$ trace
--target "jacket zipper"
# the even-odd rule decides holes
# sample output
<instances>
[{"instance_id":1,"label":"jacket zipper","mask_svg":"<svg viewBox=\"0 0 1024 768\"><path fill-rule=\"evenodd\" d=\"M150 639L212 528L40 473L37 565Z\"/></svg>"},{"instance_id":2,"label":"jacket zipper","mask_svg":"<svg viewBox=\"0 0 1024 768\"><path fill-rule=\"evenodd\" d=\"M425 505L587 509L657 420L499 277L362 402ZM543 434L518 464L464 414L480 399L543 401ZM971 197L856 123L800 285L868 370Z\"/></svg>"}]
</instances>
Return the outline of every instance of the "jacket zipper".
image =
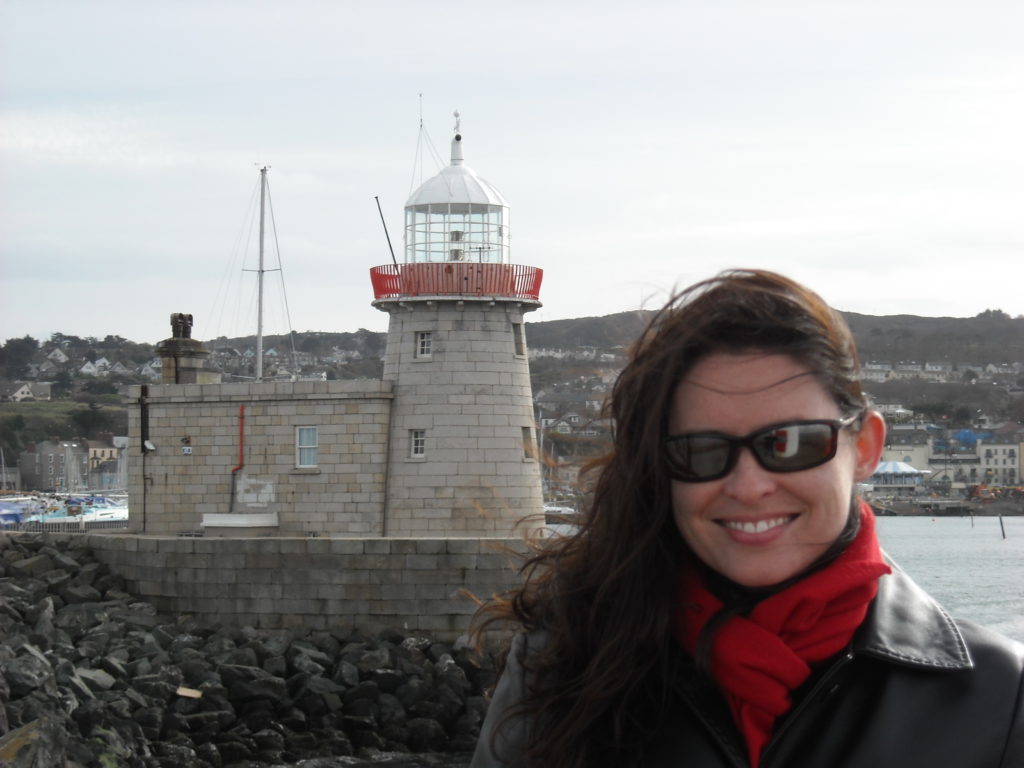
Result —
<instances>
[{"instance_id":1,"label":"jacket zipper","mask_svg":"<svg viewBox=\"0 0 1024 768\"><path fill-rule=\"evenodd\" d=\"M792 725L806 710L815 705L826 687L832 685L833 680L843 668L855 659L852 651L848 648L844 654L829 668L786 719L784 725L777 731L773 733L762 754L759 764L759 768L768 768L771 764L769 759L775 747Z\"/></svg>"}]
</instances>

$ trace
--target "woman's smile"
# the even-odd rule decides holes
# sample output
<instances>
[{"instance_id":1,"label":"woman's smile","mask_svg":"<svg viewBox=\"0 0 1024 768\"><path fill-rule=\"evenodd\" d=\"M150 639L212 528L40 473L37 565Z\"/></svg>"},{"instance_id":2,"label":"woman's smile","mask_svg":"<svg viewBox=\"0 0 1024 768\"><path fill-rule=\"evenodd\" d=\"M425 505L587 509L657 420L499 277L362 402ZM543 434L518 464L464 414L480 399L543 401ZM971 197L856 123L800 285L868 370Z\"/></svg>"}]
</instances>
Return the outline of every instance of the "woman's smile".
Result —
<instances>
[{"instance_id":1,"label":"woman's smile","mask_svg":"<svg viewBox=\"0 0 1024 768\"><path fill-rule=\"evenodd\" d=\"M782 472L765 469L747 445L741 446L729 473L711 480L692 482L672 480L673 509L677 527L692 552L708 566L737 583L752 587L768 586L788 580L808 568L837 539L847 522L855 482L863 478L853 432L845 429L839 433L836 457L806 470ZM670 416L669 434L712 433L740 437L772 425L812 420L839 420L843 415L832 397L806 367L784 354L715 354L698 361L677 387Z\"/></svg>"},{"instance_id":2,"label":"woman's smile","mask_svg":"<svg viewBox=\"0 0 1024 768\"><path fill-rule=\"evenodd\" d=\"M776 533L783 526L795 519L795 514L771 518L756 520L719 520L719 524L728 529L737 533L758 536L769 532Z\"/></svg>"}]
</instances>

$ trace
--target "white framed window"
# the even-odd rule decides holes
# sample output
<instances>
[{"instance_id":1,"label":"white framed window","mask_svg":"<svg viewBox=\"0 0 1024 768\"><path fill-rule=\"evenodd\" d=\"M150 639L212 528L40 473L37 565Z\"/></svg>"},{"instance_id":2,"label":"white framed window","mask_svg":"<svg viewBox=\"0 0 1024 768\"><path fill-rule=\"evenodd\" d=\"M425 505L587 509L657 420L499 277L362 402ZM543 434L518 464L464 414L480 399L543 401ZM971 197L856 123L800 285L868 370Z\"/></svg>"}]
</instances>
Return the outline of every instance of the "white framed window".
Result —
<instances>
[{"instance_id":1,"label":"white framed window","mask_svg":"<svg viewBox=\"0 0 1024 768\"><path fill-rule=\"evenodd\" d=\"M420 458L425 457L425 448L426 430L420 429L415 429L409 431L410 439L409 457L414 458Z\"/></svg>"},{"instance_id":2,"label":"white framed window","mask_svg":"<svg viewBox=\"0 0 1024 768\"><path fill-rule=\"evenodd\" d=\"M318 467L318 428L314 426L298 426L296 430L296 453L295 464L297 468Z\"/></svg>"},{"instance_id":3,"label":"white framed window","mask_svg":"<svg viewBox=\"0 0 1024 768\"><path fill-rule=\"evenodd\" d=\"M433 343L432 332L428 331L420 331L415 333L415 347L414 356L418 359L428 359L432 357Z\"/></svg>"}]
</instances>

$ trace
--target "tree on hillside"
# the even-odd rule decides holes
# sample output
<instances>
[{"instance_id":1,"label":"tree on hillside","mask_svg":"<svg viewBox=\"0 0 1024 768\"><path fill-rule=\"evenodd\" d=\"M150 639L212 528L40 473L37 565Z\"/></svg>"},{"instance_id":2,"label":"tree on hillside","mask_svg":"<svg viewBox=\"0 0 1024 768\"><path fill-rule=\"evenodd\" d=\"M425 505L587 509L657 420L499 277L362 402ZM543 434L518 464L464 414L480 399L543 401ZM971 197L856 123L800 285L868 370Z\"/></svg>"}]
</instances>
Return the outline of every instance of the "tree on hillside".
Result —
<instances>
[{"instance_id":1,"label":"tree on hillside","mask_svg":"<svg viewBox=\"0 0 1024 768\"><path fill-rule=\"evenodd\" d=\"M54 347L59 347L71 357L81 356L89 345L86 341L76 336L55 332L50 337L49 344Z\"/></svg>"},{"instance_id":2,"label":"tree on hillside","mask_svg":"<svg viewBox=\"0 0 1024 768\"><path fill-rule=\"evenodd\" d=\"M78 434L88 439L93 437L100 432L113 431L114 422L110 415L97 403L89 403L87 407L77 409L71 412L70 419Z\"/></svg>"},{"instance_id":3,"label":"tree on hillside","mask_svg":"<svg viewBox=\"0 0 1024 768\"><path fill-rule=\"evenodd\" d=\"M13 414L0 418L0 447L4 451L5 462L12 462L24 449L23 435L26 425L24 417L20 414Z\"/></svg>"},{"instance_id":4,"label":"tree on hillside","mask_svg":"<svg viewBox=\"0 0 1024 768\"><path fill-rule=\"evenodd\" d=\"M101 379L96 379L85 382L81 388L82 392L99 395L104 394L117 394L117 387L112 381Z\"/></svg>"},{"instance_id":5,"label":"tree on hillside","mask_svg":"<svg viewBox=\"0 0 1024 768\"><path fill-rule=\"evenodd\" d=\"M26 371L28 364L32 362L33 357L39 349L38 341L27 335L21 338L13 338L7 340L0 351L1 359L3 364L6 378L15 379L23 377Z\"/></svg>"},{"instance_id":6,"label":"tree on hillside","mask_svg":"<svg viewBox=\"0 0 1024 768\"><path fill-rule=\"evenodd\" d=\"M66 370L61 370L56 375L52 383L51 392L51 397L60 399L67 396L74 390L74 382L70 374Z\"/></svg>"}]
</instances>

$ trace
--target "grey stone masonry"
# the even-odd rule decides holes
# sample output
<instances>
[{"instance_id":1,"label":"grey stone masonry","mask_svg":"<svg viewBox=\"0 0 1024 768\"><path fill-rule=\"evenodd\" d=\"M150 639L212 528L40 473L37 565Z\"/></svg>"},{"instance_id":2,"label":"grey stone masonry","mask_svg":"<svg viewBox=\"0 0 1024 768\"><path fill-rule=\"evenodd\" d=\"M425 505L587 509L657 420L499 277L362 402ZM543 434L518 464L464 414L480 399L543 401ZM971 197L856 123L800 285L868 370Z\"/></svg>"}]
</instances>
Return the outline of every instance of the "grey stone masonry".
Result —
<instances>
[{"instance_id":1,"label":"grey stone masonry","mask_svg":"<svg viewBox=\"0 0 1024 768\"><path fill-rule=\"evenodd\" d=\"M390 381L363 380L157 385L131 388L129 411L131 524L130 531L155 535L178 535L205 529L208 536L226 521L239 529L224 528L231 535L259 534L286 536L376 536L383 533L387 451L392 394ZM142 448L147 439L154 450Z\"/></svg>"},{"instance_id":2,"label":"grey stone masonry","mask_svg":"<svg viewBox=\"0 0 1024 768\"><path fill-rule=\"evenodd\" d=\"M166 613L192 615L205 622L270 629L304 628L378 631L384 628L429 632L445 639L465 633L476 607L473 596L484 600L519 583L517 567L525 546L522 540L473 539L263 538L200 538L140 536L128 534L87 534L87 542L98 560L125 579L130 590Z\"/></svg>"},{"instance_id":3,"label":"grey stone masonry","mask_svg":"<svg viewBox=\"0 0 1024 768\"><path fill-rule=\"evenodd\" d=\"M383 377L395 384L389 452L387 532L389 536L507 537L518 524L530 528L541 522L543 508L531 384L523 328L523 313L537 308L540 302L501 298L422 296L373 302L375 306L390 315Z\"/></svg>"}]
</instances>

